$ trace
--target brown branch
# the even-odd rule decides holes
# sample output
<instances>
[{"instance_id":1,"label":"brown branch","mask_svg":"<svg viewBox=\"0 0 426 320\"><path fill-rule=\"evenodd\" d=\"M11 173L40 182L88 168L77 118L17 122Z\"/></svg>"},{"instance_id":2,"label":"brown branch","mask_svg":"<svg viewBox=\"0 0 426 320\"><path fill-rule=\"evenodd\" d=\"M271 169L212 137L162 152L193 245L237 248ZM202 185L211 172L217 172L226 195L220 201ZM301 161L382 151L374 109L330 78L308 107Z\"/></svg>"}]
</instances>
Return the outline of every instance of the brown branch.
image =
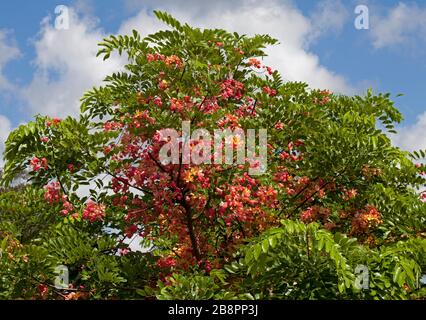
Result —
<instances>
[{"instance_id":1,"label":"brown branch","mask_svg":"<svg viewBox=\"0 0 426 320\"><path fill-rule=\"evenodd\" d=\"M122 178L116 175L107 169L106 167L102 166L101 168L108 174L114 178L118 180L129 187L134 188L140 191L145 193L150 194L152 195L152 191L147 189L141 188L133 185L128 182L127 182Z\"/></svg>"},{"instance_id":2,"label":"brown branch","mask_svg":"<svg viewBox=\"0 0 426 320\"><path fill-rule=\"evenodd\" d=\"M160 164L162 163L157 162L159 161L155 159L149 151L148 154L151 160L155 162L155 163L160 169L161 170L166 173L170 173Z\"/></svg>"},{"instance_id":3,"label":"brown branch","mask_svg":"<svg viewBox=\"0 0 426 320\"><path fill-rule=\"evenodd\" d=\"M192 217L191 209L187 202L186 201L184 195L181 200L180 203L185 210L186 212L186 222L191 243L193 251L193 253L197 261L200 262L201 260L201 254L200 254L197 242L195 235Z\"/></svg>"}]
</instances>

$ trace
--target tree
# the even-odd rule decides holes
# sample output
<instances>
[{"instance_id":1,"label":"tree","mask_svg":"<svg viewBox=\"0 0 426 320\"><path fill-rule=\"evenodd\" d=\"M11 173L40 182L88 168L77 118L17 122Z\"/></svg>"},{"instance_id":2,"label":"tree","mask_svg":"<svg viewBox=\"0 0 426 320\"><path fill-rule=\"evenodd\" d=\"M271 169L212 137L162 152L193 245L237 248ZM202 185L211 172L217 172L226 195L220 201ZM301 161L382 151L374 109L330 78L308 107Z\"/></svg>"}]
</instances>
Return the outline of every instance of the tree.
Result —
<instances>
[{"instance_id":1,"label":"tree","mask_svg":"<svg viewBox=\"0 0 426 320\"><path fill-rule=\"evenodd\" d=\"M135 30L131 36L110 36L100 43L99 55L106 61L114 52L129 58L125 70L106 77L104 86L92 89L83 96L80 117L60 119L41 116L13 131L6 142L3 184L7 185L20 173L29 168L31 188L44 189L44 203L61 218L43 233L40 241L49 254L49 263L68 265L74 292L56 290L57 295L67 298L88 298L152 296L159 298L188 298L188 287L200 286L202 294L191 298L349 298L353 297L402 298L424 296L418 279L425 270L425 193L418 193L425 186L424 165L414 162L425 156L424 151L409 154L393 146L388 136L403 118L387 94L374 95L370 89L364 97L338 95L326 90L312 90L304 83L284 81L276 70L263 64L264 48L278 42L267 35L245 36L219 29L199 29L183 24L164 12L154 12L169 28L142 38ZM254 154L261 154L264 146L267 151L267 166L250 158L238 164L238 148L245 141L238 135L217 144L200 136L188 138L181 127L185 124L211 132L220 129L247 133L252 129L268 129L267 146L255 145ZM371 269L370 282L375 288L367 293L356 287L355 267L364 263ZM130 252L123 239L139 235L148 252ZM215 155L209 152L214 145L221 152L229 147L235 151L228 164L215 162ZM184 148L206 160L201 163L185 162ZM163 162L162 155L168 146L167 156L178 150L178 163ZM80 186L90 186L90 195L81 196ZM164 129L174 130L179 137L165 136ZM261 175L249 175L250 169L265 170ZM41 285L51 284L52 279L37 279Z\"/></svg>"}]
</instances>

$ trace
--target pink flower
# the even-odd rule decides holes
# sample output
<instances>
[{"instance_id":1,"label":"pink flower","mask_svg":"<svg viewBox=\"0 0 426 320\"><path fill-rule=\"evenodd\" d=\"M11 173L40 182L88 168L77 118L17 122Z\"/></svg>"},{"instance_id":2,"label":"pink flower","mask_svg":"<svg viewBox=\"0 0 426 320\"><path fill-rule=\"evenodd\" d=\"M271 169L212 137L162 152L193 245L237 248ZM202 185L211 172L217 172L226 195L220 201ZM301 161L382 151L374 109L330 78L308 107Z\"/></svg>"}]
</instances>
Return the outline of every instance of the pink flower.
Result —
<instances>
[{"instance_id":1,"label":"pink flower","mask_svg":"<svg viewBox=\"0 0 426 320\"><path fill-rule=\"evenodd\" d=\"M45 170L49 169L48 168L48 164L46 158L42 158L41 161L41 167Z\"/></svg>"},{"instance_id":2,"label":"pink flower","mask_svg":"<svg viewBox=\"0 0 426 320\"><path fill-rule=\"evenodd\" d=\"M158 106L159 107L163 106L162 105L162 101L160 97L155 97L153 100L154 104Z\"/></svg>"},{"instance_id":3,"label":"pink flower","mask_svg":"<svg viewBox=\"0 0 426 320\"><path fill-rule=\"evenodd\" d=\"M109 121L104 124L104 131L109 132L107 131L112 131L120 129L123 125L121 123L112 121Z\"/></svg>"},{"instance_id":4,"label":"pink flower","mask_svg":"<svg viewBox=\"0 0 426 320\"><path fill-rule=\"evenodd\" d=\"M148 53L146 56L146 57L148 61L148 62L152 62L156 60L155 56L152 54Z\"/></svg>"},{"instance_id":5,"label":"pink flower","mask_svg":"<svg viewBox=\"0 0 426 320\"><path fill-rule=\"evenodd\" d=\"M357 194L357 190L355 189L351 189L347 191L346 194L348 198L349 199L354 198Z\"/></svg>"},{"instance_id":6,"label":"pink flower","mask_svg":"<svg viewBox=\"0 0 426 320\"><path fill-rule=\"evenodd\" d=\"M30 162L31 165L33 170L34 171L36 172L41 169L40 160L40 159L35 156Z\"/></svg>"},{"instance_id":7,"label":"pink flower","mask_svg":"<svg viewBox=\"0 0 426 320\"><path fill-rule=\"evenodd\" d=\"M49 140L49 138L47 137L41 137L40 139L43 143L47 143Z\"/></svg>"},{"instance_id":8,"label":"pink flower","mask_svg":"<svg viewBox=\"0 0 426 320\"><path fill-rule=\"evenodd\" d=\"M170 268L176 266L176 260L172 257L166 257L164 258L160 258L157 262L157 266L161 268Z\"/></svg>"},{"instance_id":9,"label":"pink flower","mask_svg":"<svg viewBox=\"0 0 426 320\"><path fill-rule=\"evenodd\" d=\"M170 102L170 110L174 111L179 112L183 111L184 107L184 106L183 102L175 98L172 98Z\"/></svg>"},{"instance_id":10,"label":"pink flower","mask_svg":"<svg viewBox=\"0 0 426 320\"><path fill-rule=\"evenodd\" d=\"M226 79L228 80L224 80L221 86L222 91L220 96L224 99L228 99L233 98L237 100L241 99L244 91L244 87L243 83L233 79Z\"/></svg>"},{"instance_id":11,"label":"pink flower","mask_svg":"<svg viewBox=\"0 0 426 320\"><path fill-rule=\"evenodd\" d=\"M30 165L32 166L33 171L37 172L38 171L41 169L47 170L48 168L48 166L46 158L42 158L41 160L37 157L36 156L30 161Z\"/></svg>"},{"instance_id":12,"label":"pink flower","mask_svg":"<svg viewBox=\"0 0 426 320\"><path fill-rule=\"evenodd\" d=\"M275 129L280 130L282 130L284 127L284 125L279 121L274 125Z\"/></svg>"},{"instance_id":13,"label":"pink flower","mask_svg":"<svg viewBox=\"0 0 426 320\"><path fill-rule=\"evenodd\" d=\"M285 152L282 152L280 155L280 159L283 160L285 160L290 156L289 153Z\"/></svg>"},{"instance_id":14,"label":"pink flower","mask_svg":"<svg viewBox=\"0 0 426 320\"><path fill-rule=\"evenodd\" d=\"M118 253L122 256L126 255L131 251L127 248L120 248L118 251Z\"/></svg>"},{"instance_id":15,"label":"pink flower","mask_svg":"<svg viewBox=\"0 0 426 320\"><path fill-rule=\"evenodd\" d=\"M59 124L61 121L62 120L58 118L54 118L50 121L49 119L46 123L46 126L50 127L50 126Z\"/></svg>"},{"instance_id":16,"label":"pink flower","mask_svg":"<svg viewBox=\"0 0 426 320\"><path fill-rule=\"evenodd\" d=\"M128 238L130 238L138 231L138 227L136 225L132 225L130 226L125 229L125 233Z\"/></svg>"},{"instance_id":17,"label":"pink flower","mask_svg":"<svg viewBox=\"0 0 426 320\"><path fill-rule=\"evenodd\" d=\"M47 296L49 290L48 289L47 285L43 284L39 284L37 287L37 289L39 293L42 297L46 297L46 294Z\"/></svg>"},{"instance_id":18,"label":"pink flower","mask_svg":"<svg viewBox=\"0 0 426 320\"><path fill-rule=\"evenodd\" d=\"M45 191L44 198L47 202L51 204L60 202L62 198L61 199L60 188L60 184L57 182L51 182L51 183L45 186Z\"/></svg>"},{"instance_id":19,"label":"pink flower","mask_svg":"<svg viewBox=\"0 0 426 320\"><path fill-rule=\"evenodd\" d=\"M262 88L263 92L267 94L271 97L275 96L277 92L275 89L271 89L270 87L266 86Z\"/></svg>"},{"instance_id":20,"label":"pink flower","mask_svg":"<svg viewBox=\"0 0 426 320\"><path fill-rule=\"evenodd\" d=\"M166 90L168 87L168 82L165 80L161 80L159 84L159 88L162 90Z\"/></svg>"},{"instance_id":21,"label":"pink flower","mask_svg":"<svg viewBox=\"0 0 426 320\"><path fill-rule=\"evenodd\" d=\"M253 67L259 68L261 67L261 63L258 59L254 58L250 58L248 64L251 66L255 66Z\"/></svg>"},{"instance_id":22,"label":"pink flower","mask_svg":"<svg viewBox=\"0 0 426 320\"><path fill-rule=\"evenodd\" d=\"M112 146L106 146L103 151L104 155L106 155L110 153L112 149Z\"/></svg>"},{"instance_id":23,"label":"pink flower","mask_svg":"<svg viewBox=\"0 0 426 320\"><path fill-rule=\"evenodd\" d=\"M315 213L314 213L312 208L309 208L303 212L302 213L300 216L301 221L305 223L308 223L314 221L316 217L315 218Z\"/></svg>"},{"instance_id":24,"label":"pink flower","mask_svg":"<svg viewBox=\"0 0 426 320\"><path fill-rule=\"evenodd\" d=\"M82 218L91 222L93 222L101 220L105 217L105 205L98 204L90 200L86 205L85 209L83 211Z\"/></svg>"}]
</instances>

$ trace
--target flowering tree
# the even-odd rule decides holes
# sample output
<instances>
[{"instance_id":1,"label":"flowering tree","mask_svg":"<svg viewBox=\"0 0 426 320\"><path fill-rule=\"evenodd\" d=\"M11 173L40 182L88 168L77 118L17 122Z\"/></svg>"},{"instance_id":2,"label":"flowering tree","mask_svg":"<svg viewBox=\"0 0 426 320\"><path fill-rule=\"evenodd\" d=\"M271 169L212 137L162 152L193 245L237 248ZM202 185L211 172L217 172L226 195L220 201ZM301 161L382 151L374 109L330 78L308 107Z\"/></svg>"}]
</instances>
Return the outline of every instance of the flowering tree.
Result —
<instances>
[{"instance_id":1,"label":"flowering tree","mask_svg":"<svg viewBox=\"0 0 426 320\"><path fill-rule=\"evenodd\" d=\"M41 116L12 132L6 143L3 184L8 185L20 173L28 171L29 183L24 193L8 192L2 198L15 197L38 204L26 210L37 216L41 205L47 214L46 225L39 237L28 237L26 246L11 227L2 226L3 251L11 254L1 258L5 266L0 285L10 297L17 292L18 269L33 273L19 280L29 286L26 296L76 298L132 297L183 298L347 298L354 297L403 298L424 296L418 281L426 266L425 206L423 151L410 154L393 146L388 136L402 117L387 94L348 97L325 90L310 90L305 83L285 82L276 70L262 63L265 47L277 41L266 35L248 37L218 29L201 30L179 22L166 13L156 12L157 17L170 27L142 39L135 30L131 36L112 36L101 42L99 54L105 61L112 53L124 54L129 61L124 70L106 77L104 86L92 89L83 96L80 117L60 119ZM231 132L267 129L267 144L255 146L252 155L267 153L266 166L244 152L242 162L237 162L244 139L239 134L223 141L205 139L206 133L219 129ZM57 289L53 282L55 265L66 265L70 271L70 287ZM370 290L362 290L357 284L356 265L365 265L370 269ZM5 201L0 208L2 215L10 214L9 224L16 224L13 213L25 206L21 201ZM138 235L142 240L143 252L132 252L126 240ZM195 129L203 128L204 136L185 136L183 122ZM178 162L163 161L164 151L168 146L166 155L178 154ZM199 286L198 296L187 295L191 286ZM164 128L178 133L175 137L164 134ZM194 159L185 162L185 148ZM262 174L250 175L250 169L260 169ZM227 148L235 151L225 162ZM82 193L82 185L90 190Z\"/></svg>"}]
</instances>

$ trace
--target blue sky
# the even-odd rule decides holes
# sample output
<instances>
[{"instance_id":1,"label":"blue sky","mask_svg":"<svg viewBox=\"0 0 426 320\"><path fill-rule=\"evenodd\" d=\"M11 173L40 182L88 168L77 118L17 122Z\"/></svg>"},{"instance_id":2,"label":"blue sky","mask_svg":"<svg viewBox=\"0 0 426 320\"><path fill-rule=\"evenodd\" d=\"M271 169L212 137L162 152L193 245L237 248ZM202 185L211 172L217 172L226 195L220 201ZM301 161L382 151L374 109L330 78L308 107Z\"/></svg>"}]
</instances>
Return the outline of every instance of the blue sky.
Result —
<instances>
[{"instance_id":1,"label":"blue sky","mask_svg":"<svg viewBox=\"0 0 426 320\"><path fill-rule=\"evenodd\" d=\"M62 116L77 114L79 97L92 86L99 84L105 75L121 67L124 62L116 56L107 64L95 59L96 44L106 34L128 32L134 28L147 32L154 31L162 26L152 16L152 9L164 9L181 19L201 27L223 27L243 33L270 33L281 41L281 45L270 50L269 64L280 70L286 79L306 81L314 87L328 88L347 94L359 94L371 87L377 92L389 92L395 97L399 92L405 95L394 100L405 116L405 121L394 141L402 147L408 149L426 148L426 22L426 2L422 1L335 0L313 1L309 0L233 1L178 1L96 0L60 1L48 0L38 1L16 0L0 2L0 148L9 131L19 124L30 120L37 113ZM358 30L354 27L355 7L361 3L369 7L369 30ZM57 5L65 5L69 8L70 26L68 30L54 29L55 9Z\"/></svg>"}]
</instances>

